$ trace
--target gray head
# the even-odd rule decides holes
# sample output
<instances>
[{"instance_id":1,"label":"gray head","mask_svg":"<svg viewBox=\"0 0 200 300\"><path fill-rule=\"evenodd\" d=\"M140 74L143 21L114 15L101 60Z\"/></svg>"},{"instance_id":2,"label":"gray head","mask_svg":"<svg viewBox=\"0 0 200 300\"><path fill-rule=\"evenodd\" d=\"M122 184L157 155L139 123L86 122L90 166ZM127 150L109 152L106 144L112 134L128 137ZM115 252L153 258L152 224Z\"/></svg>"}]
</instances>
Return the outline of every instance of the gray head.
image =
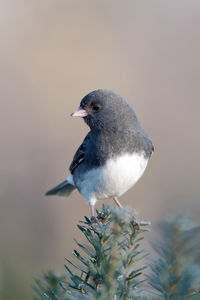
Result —
<instances>
[{"instance_id":1,"label":"gray head","mask_svg":"<svg viewBox=\"0 0 200 300\"><path fill-rule=\"evenodd\" d=\"M127 102L119 95L110 90L103 89L99 89L92 92L86 95L81 101L80 106L77 111L72 114L72 116L78 116L83 117L84 120L92 130L105 129L110 130L108 129L125 128L135 128L135 129L139 127L139 123L135 114L133 110Z\"/></svg>"}]
</instances>

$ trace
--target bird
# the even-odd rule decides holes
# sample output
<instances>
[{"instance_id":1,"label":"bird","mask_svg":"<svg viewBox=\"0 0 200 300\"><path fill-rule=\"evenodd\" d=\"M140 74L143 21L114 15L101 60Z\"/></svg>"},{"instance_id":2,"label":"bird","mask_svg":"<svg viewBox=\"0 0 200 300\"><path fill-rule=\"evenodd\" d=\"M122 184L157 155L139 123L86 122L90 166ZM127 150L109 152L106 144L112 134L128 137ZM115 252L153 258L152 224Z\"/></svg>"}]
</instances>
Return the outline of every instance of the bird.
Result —
<instances>
[{"instance_id":1,"label":"bird","mask_svg":"<svg viewBox=\"0 0 200 300\"><path fill-rule=\"evenodd\" d=\"M118 94L108 89L98 89L89 93L81 100L80 105L76 111L70 115L74 117L81 117L90 129L82 143L76 152L69 167L70 174L63 182L51 189L46 194L47 196L52 195L68 197L76 188L86 200L90 207L91 219L95 218L95 205L97 201L104 200L112 198L118 207L122 208L119 198L131 188L133 187L143 174L154 149L151 138L147 134L142 128L134 111L125 99Z\"/></svg>"}]
</instances>

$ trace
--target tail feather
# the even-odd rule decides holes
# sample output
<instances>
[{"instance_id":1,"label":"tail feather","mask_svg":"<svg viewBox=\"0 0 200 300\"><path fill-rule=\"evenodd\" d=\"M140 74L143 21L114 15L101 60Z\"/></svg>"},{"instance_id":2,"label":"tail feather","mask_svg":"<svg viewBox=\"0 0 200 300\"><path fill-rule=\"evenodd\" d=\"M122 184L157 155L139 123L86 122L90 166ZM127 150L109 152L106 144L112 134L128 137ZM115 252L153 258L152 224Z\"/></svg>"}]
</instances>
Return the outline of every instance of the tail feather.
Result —
<instances>
[{"instance_id":1,"label":"tail feather","mask_svg":"<svg viewBox=\"0 0 200 300\"><path fill-rule=\"evenodd\" d=\"M70 183L68 182L70 181L66 180L65 181L58 185L48 191L47 191L45 195L49 196L50 195L54 195L66 197L70 195L72 191L76 189L76 187Z\"/></svg>"}]
</instances>

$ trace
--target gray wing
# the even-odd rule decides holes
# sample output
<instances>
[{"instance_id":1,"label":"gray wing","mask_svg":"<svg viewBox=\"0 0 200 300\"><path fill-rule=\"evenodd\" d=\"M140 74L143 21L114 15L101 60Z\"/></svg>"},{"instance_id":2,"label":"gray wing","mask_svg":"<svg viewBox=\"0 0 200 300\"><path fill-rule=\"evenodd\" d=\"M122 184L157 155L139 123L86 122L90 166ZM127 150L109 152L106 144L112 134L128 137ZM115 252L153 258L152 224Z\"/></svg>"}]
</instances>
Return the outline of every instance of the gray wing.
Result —
<instances>
[{"instance_id":1,"label":"gray wing","mask_svg":"<svg viewBox=\"0 0 200 300\"><path fill-rule=\"evenodd\" d=\"M78 149L73 158L73 160L71 164L70 163L69 171L70 171L72 175L74 171L77 166L84 161L85 157L85 152L88 146L88 145L90 138L90 134L91 136L90 131L85 138L83 142Z\"/></svg>"}]
</instances>

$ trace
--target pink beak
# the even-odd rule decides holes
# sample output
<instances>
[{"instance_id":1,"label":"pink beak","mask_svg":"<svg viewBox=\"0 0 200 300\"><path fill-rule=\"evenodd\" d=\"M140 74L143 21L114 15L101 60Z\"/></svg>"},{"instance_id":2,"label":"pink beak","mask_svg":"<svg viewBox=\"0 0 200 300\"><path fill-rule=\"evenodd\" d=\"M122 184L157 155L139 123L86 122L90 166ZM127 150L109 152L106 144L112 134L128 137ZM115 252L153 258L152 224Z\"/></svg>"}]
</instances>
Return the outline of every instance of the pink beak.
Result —
<instances>
[{"instance_id":1,"label":"pink beak","mask_svg":"<svg viewBox=\"0 0 200 300\"><path fill-rule=\"evenodd\" d=\"M85 117L89 114L85 111L87 110L85 110L80 107L76 110L76 111L71 114L71 116L76 117Z\"/></svg>"}]
</instances>

